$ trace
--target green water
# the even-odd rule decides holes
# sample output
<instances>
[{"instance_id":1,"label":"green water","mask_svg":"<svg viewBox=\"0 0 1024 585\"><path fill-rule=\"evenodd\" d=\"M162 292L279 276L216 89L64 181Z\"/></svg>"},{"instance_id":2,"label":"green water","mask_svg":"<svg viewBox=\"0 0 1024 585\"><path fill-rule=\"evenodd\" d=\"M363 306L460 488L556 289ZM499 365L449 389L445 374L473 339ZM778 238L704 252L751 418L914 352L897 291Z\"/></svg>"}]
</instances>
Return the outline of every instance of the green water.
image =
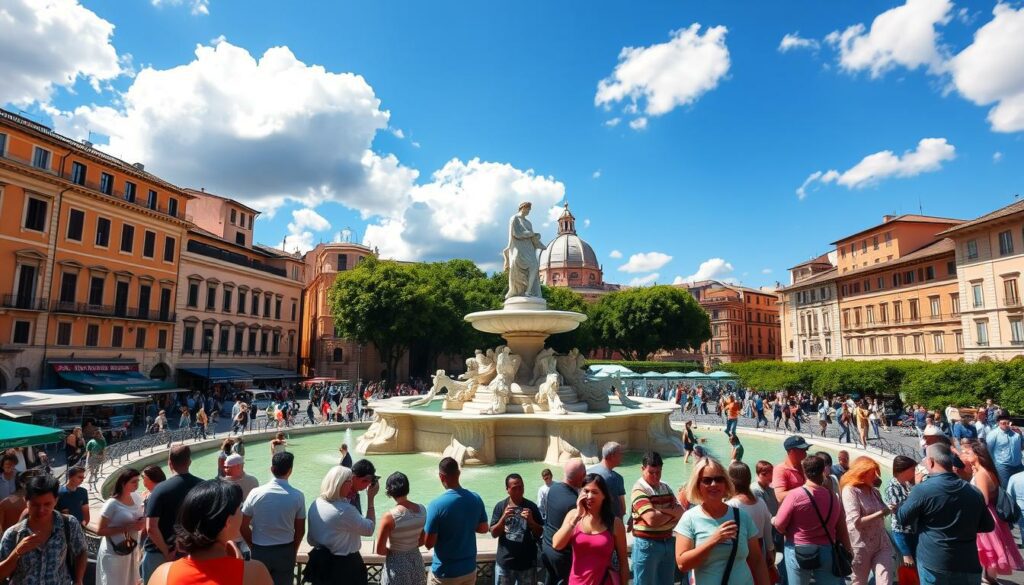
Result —
<instances>
[{"instance_id":1,"label":"green water","mask_svg":"<svg viewBox=\"0 0 1024 585\"><path fill-rule=\"evenodd\" d=\"M327 468L339 464L338 447L343 442L353 449L363 430L338 430L315 434L296 435L288 440L288 450L296 455L295 467L289 483L305 492L308 504L318 494L321 480ZM480 494L489 514L496 502L506 497L503 480L507 474L514 472L521 474L525 480L527 497L533 501L541 483L540 470L552 467L542 462L524 461L503 461L491 466L464 468L462 475L463 486ZM395 471L401 471L409 477L411 488L410 496L413 501L427 503L443 491L437 476L437 456L406 454L402 455L375 455L370 458L382 479ZM752 468L761 459L776 463L784 458L781 441L740 435L745 449L744 461ZM269 469L271 455L269 442L246 444L246 472L255 476L263 483L271 477ZM680 456L665 459L662 479L676 490L689 478L693 463L685 464ZM697 432L698 438L706 439L705 445L713 456L724 462L730 459L731 449L722 431ZM216 476L217 451L206 451L195 456L192 471L197 476L211 478ZM627 453L623 465L615 469L624 477L627 489L640 477L640 453ZM382 489L376 500L378 510L386 510L391 506ZM561 469L552 468L556 482L561 478ZM884 481L888 481L889 471L883 470ZM824 448L835 457L835 450Z\"/></svg>"}]
</instances>

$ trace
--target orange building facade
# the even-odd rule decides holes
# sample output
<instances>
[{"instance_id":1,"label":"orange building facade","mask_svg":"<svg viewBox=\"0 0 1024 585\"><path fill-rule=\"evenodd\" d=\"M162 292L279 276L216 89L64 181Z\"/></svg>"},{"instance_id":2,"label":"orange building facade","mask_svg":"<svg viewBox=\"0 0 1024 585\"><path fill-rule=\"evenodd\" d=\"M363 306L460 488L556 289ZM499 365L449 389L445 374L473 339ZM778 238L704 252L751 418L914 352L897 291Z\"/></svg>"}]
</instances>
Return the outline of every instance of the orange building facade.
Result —
<instances>
[{"instance_id":1,"label":"orange building facade","mask_svg":"<svg viewBox=\"0 0 1024 585\"><path fill-rule=\"evenodd\" d=\"M0 110L0 216L0 256L10 269L0 272L0 286L3 294L0 309L0 387L48 387L78 383L88 373L121 374L166 379L172 375L175 304L179 274L179 252L188 224L185 216L191 195L145 171L141 164L132 165L93 149L90 144L73 141L25 118Z\"/></svg>"}]
</instances>

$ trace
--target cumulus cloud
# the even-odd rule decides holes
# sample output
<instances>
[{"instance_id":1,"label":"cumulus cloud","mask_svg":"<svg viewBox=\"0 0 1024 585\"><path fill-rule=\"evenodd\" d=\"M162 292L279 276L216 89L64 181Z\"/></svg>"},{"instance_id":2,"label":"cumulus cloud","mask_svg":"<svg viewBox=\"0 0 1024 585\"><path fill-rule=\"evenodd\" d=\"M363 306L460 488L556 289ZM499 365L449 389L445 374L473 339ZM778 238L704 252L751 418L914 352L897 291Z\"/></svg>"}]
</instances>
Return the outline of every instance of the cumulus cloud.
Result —
<instances>
[{"instance_id":1,"label":"cumulus cloud","mask_svg":"<svg viewBox=\"0 0 1024 585\"><path fill-rule=\"evenodd\" d=\"M75 0L7 0L0 7L0 30L6 31L0 37L0 102L25 106L34 102L47 103L56 87L71 88L79 78L87 80L96 92L100 90L103 82L114 79L122 73L122 63L111 41L114 25L82 6Z\"/></svg>"},{"instance_id":2,"label":"cumulus cloud","mask_svg":"<svg viewBox=\"0 0 1024 585\"><path fill-rule=\"evenodd\" d=\"M602 174L600 169L596 170L592 173L592 179L596 179L600 178Z\"/></svg>"},{"instance_id":3,"label":"cumulus cloud","mask_svg":"<svg viewBox=\"0 0 1024 585\"><path fill-rule=\"evenodd\" d=\"M870 71L871 77L877 78L897 65L911 70L925 66L931 73L941 73L945 66L945 50L939 43L939 34L936 28L949 22L951 18L952 2L948 0L908 0L904 4L881 13L873 21L869 30L862 24L853 25L842 31L834 31L826 37L826 41L838 49L840 67L849 72Z\"/></svg>"},{"instance_id":4,"label":"cumulus cloud","mask_svg":"<svg viewBox=\"0 0 1024 585\"><path fill-rule=\"evenodd\" d=\"M1024 67L1020 66L1024 58L1024 7L1013 9L1008 4L998 3L993 10L993 19L977 30L972 43L949 61L953 85L962 96L978 105L996 104L988 113L988 120L992 129L998 132L1015 132L1024 130Z\"/></svg>"},{"instance_id":5,"label":"cumulus cloud","mask_svg":"<svg viewBox=\"0 0 1024 585\"><path fill-rule=\"evenodd\" d=\"M623 254L618 250L614 249L609 253L609 257L613 259L619 259L623 257Z\"/></svg>"},{"instance_id":6,"label":"cumulus cloud","mask_svg":"<svg viewBox=\"0 0 1024 585\"><path fill-rule=\"evenodd\" d=\"M707 260L701 263L696 272L685 277L678 276L674 279L673 284L681 284L690 283L703 280L719 280L729 282L736 281L731 276L734 272L734 268L731 263L721 258L715 257Z\"/></svg>"},{"instance_id":7,"label":"cumulus cloud","mask_svg":"<svg viewBox=\"0 0 1024 585\"><path fill-rule=\"evenodd\" d=\"M632 287L639 287L648 286L656 283L656 282L659 277L659 273L655 272L642 277L638 277L631 279L628 285Z\"/></svg>"},{"instance_id":8,"label":"cumulus cloud","mask_svg":"<svg viewBox=\"0 0 1024 585\"><path fill-rule=\"evenodd\" d=\"M614 117L605 121L603 124L608 127L615 127L621 122L621 118L619 117Z\"/></svg>"},{"instance_id":9,"label":"cumulus cloud","mask_svg":"<svg viewBox=\"0 0 1024 585\"><path fill-rule=\"evenodd\" d=\"M486 269L502 269L500 252L507 244L509 215L523 201L532 201L534 211L530 218L536 231L545 217L544 213L564 198L565 185L551 177L539 176L532 170L520 170L506 163L488 162L475 158L468 161L453 158L432 175L430 182L412 187L402 212L385 217L368 226L364 238L364 244L380 247L381 257L409 260L437 260L459 257L470 258ZM549 233L542 236L544 242L550 241L554 234Z\"/></svg>"},{"instance_id":10,"label":"cumulus cloud","mask_svg":"<svg viewBox=\"0 0 1024 585\"><path fill-rule=\"evenodd\" d=\"M156 7L160 7L164 5L179 6L187 3L190 9L191 15L209 15L209 0L151 0L152 5Z\"/></svg>"},{"instance_id":11,"label":"cumulus cloud","mask_svg":"<svg viewBox=\"0 0 1024 585\"><path fill-rule=\"evenodd\" d=\"M816 39L805 38L801 37L798 33L785 34L778 47L778 51L784 53L793 50L803 49L816 50L819 48L819 43Z\"/></svg>"},{"instance_id":12,"label":"cumulus cloud","mask_svg":"<svg viewBox=\"0 0 1024 585\"><path fill-rule=\"evenodd\" d=\"M851 189L858 189L873 185L885 179L913 177L923 173L941 170L943 163L953 160L956 155L955 147L944 138L926 138L919 141L916 149L904 152L902 156L894 154L891 150L882 151L868 155L854 166L843 172L833 170L813 172L796 191L799 199L806 197L807 189L816 183L828 184L833 182Z\"/></svg>"},{"instance_id":13,"label":"cumulus cloud","mask_svg":"<svg viewBox=\"0 0 1024 585\"><path fill-rule=\"evenodd\" d=\"M1003 154L1001 151L997 151L993 153L992 158L993 163L1000 163L1003 158Z\"/></svg>"},{"instance_id":14,"label":"cumulus cloud","mask_svg":"<svg viewBox=\"0 0 1024 585\"><path fill-rule=\"evenodd\" d=\"M647 128L648 124L648 118L644 117L639 117L634 119L629 122L629 127L634 130L643 130Z\"/></svg>"},{"instance_id":15,"label":"cumulus cloud","mask_svg":"<svg viewBox=\"0 0 1024 585\"><path fill-rule=\"evenodd\" d=\"M283 250L292 251L297 250L302 253L309 251L316 245L314 241L315 233L328 231L331 227L330 222L314 210L309 208L300 208L292 211L293 220L287 224L288 233L278 247Z\"/></svg>"},{"instance_id":16,"label":"cumulus cloud","mask_svg":"<svg viewBox=\"0 0 1024 585\"><path fill-rule=\"evenodd\" d=\"M292 199L312 209L324 201L335 201L360 212L365 217L399 213L419 172L402 165L394 155L379 155L370 149L376 132L388 128L389 113L380 108L380 101L361 75L327 72L323 67L301 63L287 47L270 48L259 58L225 40L214 46L197 46L193 62L163 70L147 68L138 73L118 107L82 106L54 117L58 132L84 138L89 128L110 136L109 151L131 160L144 162L157 173L177 183L198 185L242 200L272 216L277 207Z\"/></svg>"},{"instance_id":17,"label":"cumulus cloud","mask_svg":"<svg viewBox=\"0 0 1024 585\"><path fill-rule=\"evenodd\" d=\"M647 253L640 253L631 255L627 263L617 269L622 272L632 273L649 272L659 269L672 260L672 256L659 252L651 252Z\"/></svg>"},{"instance_id":18,"label":"cumulus cloud","mask_svg":"<svg viewBox=\"0 0 1024 585\"><path fill-rule=\"evenodd\" d=\"M402 129L400 128L390 128L389 130L396 138L400 139L404 139L405 135Z\"/></svg>"},{"instance_id":19,"label":"cumulus cloud","mask_svg":"<svg viewBox=\"0 0 1024 585\"><path fill-rule=\"evenodd\" d=\"M594 105L609 108L624 101L624 114L638 114L642 106L644 117L634 119L630 125L636 130L646 127L646 118L663 115L678 107L692 104L707 92L713 90L726 75L730 67L730 54L725 42L727 30L724 26L709 27L701 35L701 25L695 22L690 27L673 31L668 42L642 47L626 47L621 50L618 63L611 75L599 82Z\"/></svg>"}]
</instances>

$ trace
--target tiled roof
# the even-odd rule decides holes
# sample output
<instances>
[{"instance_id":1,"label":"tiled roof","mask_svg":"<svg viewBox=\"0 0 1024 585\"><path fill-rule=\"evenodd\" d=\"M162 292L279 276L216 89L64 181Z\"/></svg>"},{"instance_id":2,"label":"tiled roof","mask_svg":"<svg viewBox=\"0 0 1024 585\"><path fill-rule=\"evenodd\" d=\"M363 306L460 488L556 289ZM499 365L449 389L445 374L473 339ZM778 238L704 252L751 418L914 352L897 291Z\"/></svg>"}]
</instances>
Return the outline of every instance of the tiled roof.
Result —
<instances>
[{"instance_id":1,"label":"tiled roof","mask_svg":"<svg viewBox=\"0 0 1024 585\"><path fill-rule=\"evenodd\" d=\"M261 214L262 212L246 205L232 198L220 195L203 190L197 190L193 188L186 188L185 191L189 194L198 197L203 197L207 196L212 197L230 202L248 211L257 215Z\"/></svg>"},{"instance_id":2,"label":"tiled roof","mask_svg":"<svg viewBox=\"0 0 1024 585\"><path fill-rule=\"evenodd\" d=\"M860 235L877 229L884 226L899 222L914 223L933 223L937 224L952 223L962 223L964 220L914 214L904 214L895 217L886 222L881 223L859 231L855 233L838 239L831 244L834 245Z\"/></svg>"},{"instance_id":3,"label":"tiled roof","mask_svg":"<svg viewBox=\"0 0 1024 585\"><path fill-rule=\"evenodd\" d=\"M780 287L777 292L786 291L822 283L834 280L838 275L838 268L834 267L833 268L823 271L797 283L792 284L784 287Z\"/></svg>"},{"instance_id":4,"label":"tiled roof","mask_svg":"<svg viewBox=\"0 0 1024 585\"><path fill-rule=\"evenodd\" d=\"M799 264L793 266L787 270L792 270L800 267L809 265L814 264L827 264L832 265L828 257L828 251L826 253Z\"/></svg>"},{"instance_id":5,"label":"tiled roof","mask_svg":"<svg viewBox=\"0 0 1024 585\"><path fill-rule=\"evenodd\" d=\"M947 235L962 230L975 227L999 219L1010 216L1017 213L1024 212L1024 200L1018 200L1011 204L979 217L973 220L965 222L953 227L947 229L938 235Z\"/></svg>"}]
</instances>

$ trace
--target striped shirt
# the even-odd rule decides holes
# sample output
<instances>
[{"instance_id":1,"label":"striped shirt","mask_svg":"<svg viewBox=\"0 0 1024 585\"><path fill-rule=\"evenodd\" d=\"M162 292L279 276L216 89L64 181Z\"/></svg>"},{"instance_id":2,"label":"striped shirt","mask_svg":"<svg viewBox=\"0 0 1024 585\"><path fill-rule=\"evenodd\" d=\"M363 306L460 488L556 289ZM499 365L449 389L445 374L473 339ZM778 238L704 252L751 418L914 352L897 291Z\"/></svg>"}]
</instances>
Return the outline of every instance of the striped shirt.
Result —
<instances>
[{"instance_id":1,"label":"striped shirt","mask_svg":"<svg viewBox=\"0 0 1024 585\"><path fill-rule=\"evenodd\" d=\"M672 489L668 484L661 482L655 489L642 479L639 479L633 486L631 494L631 512L633 520L633 531L634 537L660 540L673 538L672 532L675 526L675 522L670 522L660 525L650 526L643 520L642 515L650 510L671 510L678 504Z\"/></svg>"}]
</instances>

